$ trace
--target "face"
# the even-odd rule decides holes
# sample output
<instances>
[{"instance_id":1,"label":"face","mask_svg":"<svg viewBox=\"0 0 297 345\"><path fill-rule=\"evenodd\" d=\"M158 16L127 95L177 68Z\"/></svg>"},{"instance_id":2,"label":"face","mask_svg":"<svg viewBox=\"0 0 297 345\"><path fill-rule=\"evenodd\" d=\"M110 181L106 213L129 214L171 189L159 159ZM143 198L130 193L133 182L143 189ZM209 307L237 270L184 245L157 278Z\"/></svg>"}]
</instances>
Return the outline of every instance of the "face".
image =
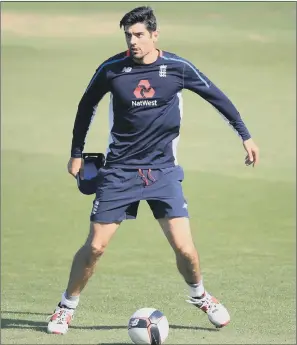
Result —
<instances>
[{"instance_id":1,"label":"face","mask_svg":"<svg viewBox=\"0 0 297 345\"><path fill-rule=\"evenodd\" d=\"M141 23L137 23L133 25L125 28L125 35L127 44L133 58L138 59L143 59L143 57L155 49L155 44L158 38L158 31L150 32L146 29L145 24Z\"/></svg>"}]
</instances>

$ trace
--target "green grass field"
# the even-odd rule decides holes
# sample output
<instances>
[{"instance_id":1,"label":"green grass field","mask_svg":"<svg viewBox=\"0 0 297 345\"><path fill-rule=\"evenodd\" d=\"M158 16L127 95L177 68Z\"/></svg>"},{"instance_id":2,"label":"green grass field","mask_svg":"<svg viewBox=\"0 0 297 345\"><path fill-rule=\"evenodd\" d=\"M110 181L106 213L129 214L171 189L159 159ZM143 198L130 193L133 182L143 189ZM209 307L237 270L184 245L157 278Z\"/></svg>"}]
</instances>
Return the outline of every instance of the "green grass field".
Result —
<instances>
[{"instance_id":1,"label":"green grass field","mask_svg":"<svg viewBox=\"0 0 297 345\"><path fill-rule=\"evenodd\" d=\"M63 337L46 335L46 318L52 311L65 288L73 255L83 242L88 231L89 215L93 198L81 195L67 171L73 122L79 100L94 71L103 60L126 48L118 23L124 13L140 3L1 3L2 117L2 150L1 279L1 315L2 319L1 344L130 344L126 327L130 315L140 307L155 307L166 313L171 327L166 344L296 344L295 263L295 172L296 88L295 3L192 3L153 3L161 28L160 47L189 59L230 97L240 111L261 151L261 163L256 169L244 167L245 153L239 139L211 106L190 92L184 92L184 118L178 154L179 162L185 169L184 191L189 203L193 235L199 249L206 287L229 307L232 320L229 326L219 331L212 328L206 316L185 302L188 290L176 270L174 256L145 202L141 205L138 220L124 223L111 243L96 272L81 297L81 302L69 333ZM86 150L105 150L108 136L107 97L100 104L88 137Z\"/></svg>"}]
</instances>

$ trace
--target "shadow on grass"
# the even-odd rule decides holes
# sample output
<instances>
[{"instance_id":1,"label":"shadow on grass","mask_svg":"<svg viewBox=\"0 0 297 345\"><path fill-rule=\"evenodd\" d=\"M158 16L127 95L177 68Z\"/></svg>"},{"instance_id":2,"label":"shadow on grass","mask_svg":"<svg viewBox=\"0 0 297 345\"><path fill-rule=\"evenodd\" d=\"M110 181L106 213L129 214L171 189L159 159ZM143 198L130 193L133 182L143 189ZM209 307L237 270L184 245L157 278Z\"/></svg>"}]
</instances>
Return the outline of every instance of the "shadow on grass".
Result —
<instances>
[{"instance_id":1,"label":"shadow on grass","mask_svg":"<svg viewBox=\"0 0 297 345\"><path fill-rule=\"evenodd\" d=\"M34 330L40 332L46 332L47 324L46 317L49 314L40 313L22 312L2 311L1 325L1 329L29 329ZM87 326L71 325L71 329L86 330L112 330L127 329L127 326L117 325L109 325ZM35 315L44 315L44 321L35 321L15 318L15 319L8 318L2 317L6 314ZM175 325L173 324L169 326L172 329L177 329L184 330L188 329L200 331L215 332L219 330L214 328L202 327L197 326L195 327L191 326ZM111 345L114 343L105 343ZM99 345L105 345L104 343ZM119 342L115 344L120 344Z\"/></svg>"}]
</instances>

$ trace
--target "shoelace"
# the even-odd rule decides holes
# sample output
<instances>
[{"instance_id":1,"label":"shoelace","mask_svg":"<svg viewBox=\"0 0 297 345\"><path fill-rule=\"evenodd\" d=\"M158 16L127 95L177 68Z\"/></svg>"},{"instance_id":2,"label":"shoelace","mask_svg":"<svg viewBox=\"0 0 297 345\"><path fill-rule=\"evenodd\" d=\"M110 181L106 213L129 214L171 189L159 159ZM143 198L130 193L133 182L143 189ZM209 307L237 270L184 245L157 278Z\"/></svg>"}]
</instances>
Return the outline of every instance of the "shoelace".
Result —
<instances>
[{"instance_id":1,"label":"shoelace","mask_svg":"<svg viewBox=\"0 0 297 345\"><path fill-rule=\"evenodd\" d=\"M212 309L216 309L217 305L212 299L212 296L208 294L206 296L200 299L198 299L188 296L190 299L185 301L187 301L189 303L199 307L199 308L204 309L204 307L207 311L211 311Z\"/></svg>"},{"instance_id":2,"label":"shoelace","mask_svg":"<svg viewBox=\"0 0 297 345\"><path fill-rule=\"evenodd\" d=\"M73 315L68 309L64 308L60 308L57 310L51 315L46 318L46 321L50 321L51 318L55 315L57 315L57 318L53 321L56 321L58 323L63 323L67 322L67 315L70 314L72 319L73 319Z\"/></svg>"}]
</instances>

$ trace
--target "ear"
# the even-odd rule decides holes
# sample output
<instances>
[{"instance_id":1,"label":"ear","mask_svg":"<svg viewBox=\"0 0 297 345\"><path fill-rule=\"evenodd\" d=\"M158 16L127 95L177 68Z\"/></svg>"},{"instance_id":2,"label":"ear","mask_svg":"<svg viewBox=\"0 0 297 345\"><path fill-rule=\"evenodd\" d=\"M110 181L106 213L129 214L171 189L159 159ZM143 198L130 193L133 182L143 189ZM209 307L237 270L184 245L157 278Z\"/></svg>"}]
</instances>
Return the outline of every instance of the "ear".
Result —
<instances>
[{"instance_id":1,"label":"ear","mask_svg":"<svg viewBox=\"0 0 297 345\"><path fill-rule=\"evenodd\" d=\"M159 37L159 31L157 30L152 33L153 42L157 42Z\"/></svg>"}]
</instances>

